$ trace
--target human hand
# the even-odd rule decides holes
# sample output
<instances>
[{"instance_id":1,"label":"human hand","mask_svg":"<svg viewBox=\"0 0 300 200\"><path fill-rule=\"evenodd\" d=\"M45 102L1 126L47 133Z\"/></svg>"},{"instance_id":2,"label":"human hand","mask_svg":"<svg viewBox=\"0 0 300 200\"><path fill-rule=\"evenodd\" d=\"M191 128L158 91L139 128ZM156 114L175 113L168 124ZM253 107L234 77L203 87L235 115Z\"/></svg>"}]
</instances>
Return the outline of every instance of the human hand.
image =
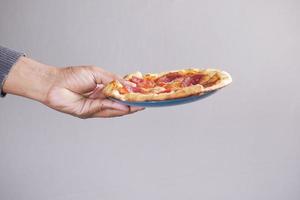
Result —
<instances>
[{"instance_id":1,"label":"human hand","mask_svg":"<svg viewBox=\"0 0 300 200\"><path fill-rule=\"evenodd\" d=\"M104 117L114 117L129 114L144 109L139 107L131 107L112 101L104 96L101 89L107 84L113 80L118 80L124 84L130 84L116 75L94 66L84 66L60 68L53 67L39 63L33 60L24 57L19 60L12 69L5 83L3 88L5 92L19 95L37 100L50 107L58 111L66 113L81 118Z\"/></svg>"},{"instance_id":2,"label":"human hand","mask_svg":"<svg viewBox=\"0 0 300 200\"><path fill-rule=\"evenodd\" d=\"M102 92L102 88L107 84L113 80L118 80L124 84L130 84L116 75L95 66L81 66L77 67L68 67L60 69L57 77L50 89L47 96L46 105L59 111L67 113L81 118L100 117L111 117L120 116L138 111L144 109L139 107L132 107L123 105L106 98Z\"/></svg>"}]
</instances>

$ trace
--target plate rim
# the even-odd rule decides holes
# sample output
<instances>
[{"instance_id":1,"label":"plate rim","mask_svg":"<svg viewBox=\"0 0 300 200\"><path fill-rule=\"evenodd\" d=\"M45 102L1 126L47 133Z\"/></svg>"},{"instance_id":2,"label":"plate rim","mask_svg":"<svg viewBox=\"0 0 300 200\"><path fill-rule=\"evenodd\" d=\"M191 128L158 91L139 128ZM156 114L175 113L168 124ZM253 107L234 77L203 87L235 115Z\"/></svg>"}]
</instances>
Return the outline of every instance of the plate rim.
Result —
<instances>
[{"instance_id":1,"label":"plate rim","mask_svg":"<svg viewBox=\"0 0 300 200\"><path fill-rule=\"evenodd\" d=\"M180 102L177 104L179 105L181 101L183 104L185 100L189 100L195 98L196 98L195 101L199 98L200 100L202 96L204 98L209 96L218 91L216 90L214 90L212 91L201 93L201 95L192 95L187 97L172 99L163 100L151 101L125 101L111 97L109 97L111 100L128 105L134 105L132 104L140 105L138 104L142 105L143 104L144 106L151 105L158 105L162 104L175 103L172 105L177 105L176 102ZM188 103L194 102L192 101L190 102L185 102Z\"/></svg>"}]
</instances>

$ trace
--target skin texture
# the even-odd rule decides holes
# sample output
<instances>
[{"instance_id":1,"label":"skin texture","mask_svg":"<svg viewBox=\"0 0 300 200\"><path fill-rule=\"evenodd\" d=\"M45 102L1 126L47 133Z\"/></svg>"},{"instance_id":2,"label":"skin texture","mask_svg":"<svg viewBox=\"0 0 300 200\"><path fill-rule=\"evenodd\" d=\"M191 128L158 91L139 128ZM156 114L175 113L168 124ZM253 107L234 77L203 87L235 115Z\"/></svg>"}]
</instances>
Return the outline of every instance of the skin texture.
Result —
<instances>
[{"instance_id":1,"label":"skin texture","mask_svg":"<svg viewBox=\"0 0 300 200\"><path fill-rule=\"evenodd\" d=\"M82 66L59 68L43 64L29 58L21 57L12 68L3 86L3 91L6 93L26 97L38 101L55 110L81 118L108 117L114 117L121 116L139 111L145 109L140 107L132 107L117 103L108 99L102 92L102 88L106 86L110 81L117 80L122 83L131 85L132 83L126 81L114 74L95 66Z\"/></svg>"}]
</instances>

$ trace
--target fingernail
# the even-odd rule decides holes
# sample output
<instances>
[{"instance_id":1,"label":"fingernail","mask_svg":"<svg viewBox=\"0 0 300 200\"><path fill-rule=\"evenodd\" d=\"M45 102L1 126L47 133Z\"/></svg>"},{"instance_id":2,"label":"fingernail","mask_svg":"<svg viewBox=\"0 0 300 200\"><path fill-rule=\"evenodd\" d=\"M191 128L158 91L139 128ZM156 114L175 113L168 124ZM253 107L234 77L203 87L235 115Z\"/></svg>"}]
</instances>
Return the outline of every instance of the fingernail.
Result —
<instances>
[{"instance_id":1,"label":"fingernail","mask_svg":"<svg viewBox=\"0 0 300 200\"><path fill-rule=\"evenodd\" d=\"M145 107L141 107L133 106L132 108L131 106L131 111L140 111L145 109Z\"/></svg>"},{"instance_id":2,"label":"fingernail","mask_svg":"<svg viewBox=\"0 0 300 200\"><path fill-rule=\"evenodd\" d=\"M118 104L117 109L124 111L127 111L128 113L128 106L122 104Z\"/></svg>"}]
</instances>

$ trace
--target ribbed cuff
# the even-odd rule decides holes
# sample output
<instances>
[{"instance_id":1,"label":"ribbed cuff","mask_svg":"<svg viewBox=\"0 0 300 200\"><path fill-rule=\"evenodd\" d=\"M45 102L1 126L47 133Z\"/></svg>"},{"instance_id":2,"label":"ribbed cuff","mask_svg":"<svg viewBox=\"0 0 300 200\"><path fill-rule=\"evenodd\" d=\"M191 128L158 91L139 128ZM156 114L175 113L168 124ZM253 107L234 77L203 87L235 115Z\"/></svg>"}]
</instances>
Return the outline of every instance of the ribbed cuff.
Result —
<instances>
[{"instance_id":1,"label":"ribbed cuff","mask_svg":"<svg viewBox=\"0 0 300 200\"><path fill-rule=\"evenodd\" d=\"M6 95L3 91L3 86L6 78L9 72L12 67L17 61L19 58L20 57L25 55L26 54L22 53L9 49L5 47L0 46L0 85L0 92L1 97L4 97Z\"/></svg>"}]
</instances>

